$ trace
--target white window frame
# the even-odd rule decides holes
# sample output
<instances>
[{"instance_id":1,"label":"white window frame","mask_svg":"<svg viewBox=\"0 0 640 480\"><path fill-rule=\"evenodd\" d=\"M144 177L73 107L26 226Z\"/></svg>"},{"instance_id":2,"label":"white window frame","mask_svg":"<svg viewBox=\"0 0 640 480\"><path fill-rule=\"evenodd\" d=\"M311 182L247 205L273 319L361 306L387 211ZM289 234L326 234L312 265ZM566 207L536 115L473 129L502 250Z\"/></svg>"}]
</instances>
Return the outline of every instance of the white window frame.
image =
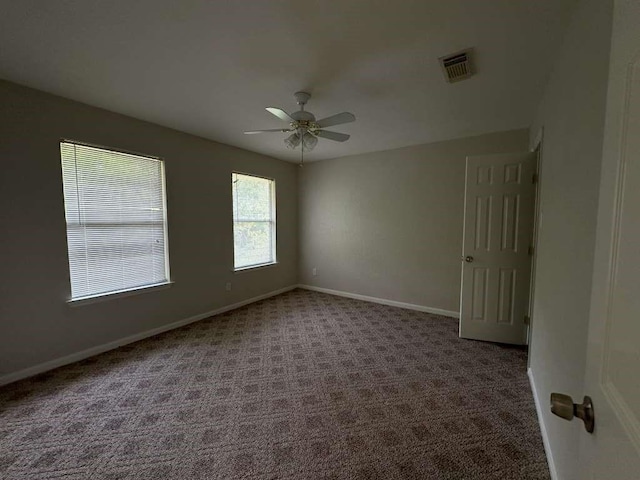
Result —
<instances>
[{"instance_id":1,"label":"white window frame","mask_svg":"<svg viewBox=\"0 0 640 480\"><path fill-rule=\"evenodd\" d=\"M159 162L161 174L163 214L163 225L165 268L165 281L157 282L127 288L92 294L76 297L72 297L71 290L67 302L71 306L77 306L144 293L151 291L161 290L170 287L174 283L171 279L170 269L168 229L167 208L166 179L165 163L163 158L147 154L120 149L68 139L60 139L59 146L65 143L94 148L106 151L141 157ZM66 215L66 204L65 206L65 234L68 226ZM68 243L67 242L67 254L70 255ZM67 262L69 267L69 258Z\"/></svg>"},{"instance_id":2,"label":"white window frame","mask_svg":"<svg viewBox=\"0 0 640 480\"><path fill-rule=\"evenodd\" d=\"M232 263L234 272L240 272L262 268L277 265L277 239L276 235L277 229L276 206L276 182L274 178L267 177L250 173L236 171L232 171L231 180L232 193L231 197L232 215L232 238L233 254ZM271 217L269 221L271 228L271 251L272 261L238 267L235 264L235 225L236 221L235 217L233 185L233 181L234 175L240 175L262 179L270 182L270 197Z\"/></svg>"}]
</instances>

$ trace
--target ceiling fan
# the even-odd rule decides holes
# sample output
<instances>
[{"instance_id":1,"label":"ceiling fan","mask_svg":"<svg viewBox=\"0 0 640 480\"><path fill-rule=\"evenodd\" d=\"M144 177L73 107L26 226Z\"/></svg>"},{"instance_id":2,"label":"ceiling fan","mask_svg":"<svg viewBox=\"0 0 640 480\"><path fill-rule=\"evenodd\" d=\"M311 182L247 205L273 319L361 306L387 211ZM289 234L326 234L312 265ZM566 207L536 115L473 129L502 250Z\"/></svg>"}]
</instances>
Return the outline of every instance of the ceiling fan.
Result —
<instances>
[{"instance_id":1,"label":"ceiling fan","mask_svg":"<svg viewBox=\"0 0 640 480\"><path fill-rule=\"evenodd\" d=\"M301 153L312 151L318 141L318 137L339 142L343 142L349 139L350 135L323 129L327 127L353 122L355 121L355 116L351 113L345 112L330 116L317 121L315 117L311 112L305 111L304 107L311 96L308 92L297 92L294 94L297 103L301 109L290 114L279 108L271 107L265 109L277 117L289 123L289 128L245 131L244 134L255 134L269 132L273 132L292 133L283 141L288 148L294 149L301 144Z\"/></svg>"}]
</instances>

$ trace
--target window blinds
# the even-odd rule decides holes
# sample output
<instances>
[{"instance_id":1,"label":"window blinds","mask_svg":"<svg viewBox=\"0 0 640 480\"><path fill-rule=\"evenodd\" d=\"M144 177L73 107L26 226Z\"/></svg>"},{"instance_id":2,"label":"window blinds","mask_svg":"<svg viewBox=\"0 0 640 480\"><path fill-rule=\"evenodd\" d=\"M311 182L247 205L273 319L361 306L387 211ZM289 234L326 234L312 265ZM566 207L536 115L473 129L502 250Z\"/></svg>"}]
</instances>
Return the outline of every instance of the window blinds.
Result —
<instances>
[{"instance_id":1,"label":"window blinds","mask_svg":"<svg viewBox=\"0 0 640 480\"><path fill-rule=\"evenodd\" d=\"M161 160L64 141L60 145L61 154L72 300L169 282L169 271L166 233L167 229L164 186L164 166Z\"/></svg>"},{"instance_id":2,"label":"window blinds","mask_svg":"<svg viewBox=\"0 0 640 480\"><path fill-rule=\"evenodd\" d=\"M247 175L232 173L233 189L234 268L238 269L267 264L275 262L275 191L274 181L269 179Z\"/></svg>"}]
</instances>

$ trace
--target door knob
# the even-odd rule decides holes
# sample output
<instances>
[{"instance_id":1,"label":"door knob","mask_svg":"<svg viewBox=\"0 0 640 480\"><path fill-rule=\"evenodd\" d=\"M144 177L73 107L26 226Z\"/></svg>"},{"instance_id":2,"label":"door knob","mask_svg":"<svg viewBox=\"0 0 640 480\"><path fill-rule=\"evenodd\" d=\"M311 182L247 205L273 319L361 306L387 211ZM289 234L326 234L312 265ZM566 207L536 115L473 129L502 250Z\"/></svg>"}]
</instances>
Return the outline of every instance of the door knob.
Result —
<instances>
[{"instance_id":1,"label":"door knob","mask_svg":"<svg viewBox=\"0 0 640 480\"><path fill-rule=\"evenodd\" d=\"M552 393L550 401L551 412L556 415L569 421L576 417L580 418L584 423L586 431L590 433L594 432L595 419L593 406L591 398L587 396L584 397L582 404L575 404L570 396L568 395L557 393Z\"/></svg>"},{"instance_id":2,"label":"door knob","mask_svg":"<svg viewBox=\"0 0 640 480\"><path fill-rule=\"evenodd\" d=\"M474 260L473 256L467 256L464 258L465 262L470 263L472 263Z\"/></svg>"}]
</instances>

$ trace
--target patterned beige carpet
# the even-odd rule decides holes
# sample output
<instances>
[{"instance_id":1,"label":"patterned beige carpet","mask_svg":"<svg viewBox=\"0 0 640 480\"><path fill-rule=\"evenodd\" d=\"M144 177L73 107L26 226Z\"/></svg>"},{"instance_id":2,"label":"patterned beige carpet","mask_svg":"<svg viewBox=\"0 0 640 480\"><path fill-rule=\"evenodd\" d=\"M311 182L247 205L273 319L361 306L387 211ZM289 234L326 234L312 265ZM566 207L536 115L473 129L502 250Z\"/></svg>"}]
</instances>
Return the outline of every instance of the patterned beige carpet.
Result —
<instances>
[{"instance_id":1,"label":"patterned beige carpet","mask_svg":"<svg viewBox=\"0 0 640 480\"><path fill-rule=\"evenodd\" d=\"M548 471L527 376L525 350L459 339L454 319L300 290L296 290L0 389L0 479L234 479L549 479Z\"/></svg>"}]
</instances>

